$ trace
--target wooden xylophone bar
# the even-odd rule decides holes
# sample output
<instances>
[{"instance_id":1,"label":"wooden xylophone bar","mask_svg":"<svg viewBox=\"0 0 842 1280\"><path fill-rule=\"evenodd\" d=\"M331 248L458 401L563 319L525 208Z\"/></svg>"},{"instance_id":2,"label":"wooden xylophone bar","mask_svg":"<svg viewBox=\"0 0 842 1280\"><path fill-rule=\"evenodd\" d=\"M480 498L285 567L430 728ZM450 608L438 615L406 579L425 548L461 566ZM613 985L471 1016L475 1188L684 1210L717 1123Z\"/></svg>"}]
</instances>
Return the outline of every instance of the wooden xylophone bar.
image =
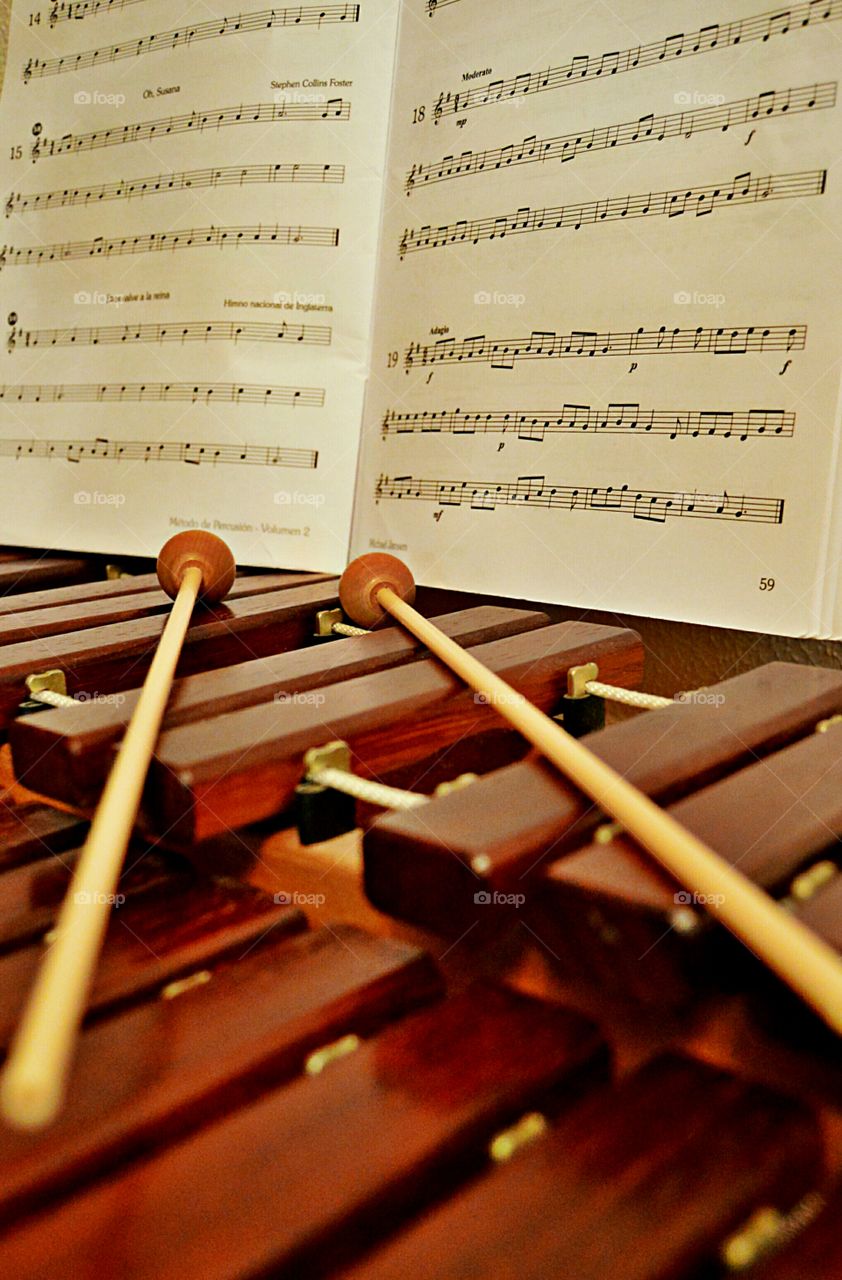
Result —
<instances>
[{"instance_id":1,"label":"wooden xylophone bar","mask_svg":"<svg viewBox=\"0 0 842 1280\"><path fill-rule=\"evenodd\" d=\"M291 645L289 632L276 626L277 611L303 627L303 619L336 602L334 582L246 599L249 623L268 616L267 628L251 626L241 637L253 660L178 682L150 776L147 818L152 829L186 845L287 809L303 773L303 752L336 737L350 742L358 770L382 772L424 759L444 744L502 730L503 722L490 707L483 707L413 641L395 629L308 650L266 653L272 640L282 649ZM113 623L50 640L52 661L43 653L45 665L69 664L76 689L84 678L106 702L50 711L10 725L17 776L30 789L77 807L90 807L101 789L113 748L137 696L107 704L107 695L126 688L124 624ZM561 705L569 668L596 656L608 678L626 685L639 681L642 649L635 634L623 629L572 623L548 626L545 616L530 611L468 610L443 620L444 627L545 709ZM188 634L187 670L217 660L225 638L201 618ZM10 706L37 645L13 643L0 657L0 690L8 689ZM145 645L158 619L129 624L141 628ZM226 643L223 656L234 661L231 643ZM276 597L292 601L276 610Z\"/></svg>"},{"instance_id":2,"label":"wooden xylophone bar","mask_svg":"<svg viewBox=\"0 0 842 1280\"><path fill-rule=\"evenodd\" d=\"M605 1280L692 1280L730 1275L749 1258L751 1280L826 1280L839 1272L832 1181L842 1173L841 1067L825 1049L754 1021L756 984L710 997L705 1020L637 1012L630 949L618 946L613 968L596 954L609 949L587 911L608 911L596 868L610 855L629 884L651 877L650 899L620 904L649 930L675 909L674 890L617 832L606 845L593 839L601 817L539 762L410 638L396 628L310 645L317 611L336 607L335 580L254 574L238 579L231 603L196 619L156 758L143 824L125 864L65 1109L56 1126L33 1136L0 1126L0 1270L18 1280L167 1280L175 1276L454 1280ZM0 807L0 1046L7 1045L85 833L84 819L51 806L45 796L86 808L95 800L164 616L151 575L99 585L90 566L60 591L26 590L0 600L0 691L18 783L38 784L39 797L10 784ZM642 715L588 737L594 748L712 837L735 859L749 851L762 882L785 889L794 873L830 856L842 819L834 792L842 729L813 736L814 723L842 711L842 676L783 665L726 682L722 707L700 702ZM562 712L568 667L596 659L602 680L637 685L643 668L636 634L590 623L551 624L543 613L487 604L452 611L443 628L487 657L548 710ZM354 771L426 791L470 764L486 776L411 813L380 818L365 834L368 889L378 905L426 927L409 931L364 904L354 835L304 853L285 824L305 750L339 734L351 745ZM65 666L70 689L91 700L16 720L26 670ZM840 880L831 880L796 908L836 944ZM524 889L533 955L510 943L511 912L473 898ZM246 854L247 880L211 874L212 850L227 839ZM187 859L144 837L174 819ZM591 867L584 897L561 873L582 864ZM323 889L318 907L297 886Z\"/></svg>"},{"instance_id":3,"label":"wooden xylophone bar","mask_svg":"<svg viewBox=\"0 0 842 1280\"><path fill-rule=\"evenodd\" d=\"M365 882L369 897L380 909L455 938L477 920L476 893L504 899L495 923L486 912L485 925L500 928L499 915L513 916L505 896L522 894L525 906L518 914L535 929L567 971L585 980L594 978L643 1003L681 1004L736 965L746 980L746 952L725 946L709 915L629 839L615 830L583 796L538 760L527 760L488 774L470 789L432 800L421 812L394 813L377 819L365 835ZM842 762L842 731L828 721L842 705L842 676L837 672L778 662L709 688L699 700L648 713L589 736L591 748L668 808L677 819L774 896L785 897L796 877L818 863L826 876L837 862L842 810L838 780ZM839 948L839 935L821 901L838 889L818 885L816 902L793 908L816 921L816 931Z\"/></svg>"},{"instance_id":4,"label":"wooden xylophone bar","mask_svg":"<svg viewBox=\"0 0 842 1280\"><path fill-rule=\"evenodd\" d=\"M60 603L59 633L53 633L49 619L53 609L23 615L23 626L29 629L29 638L8 644L0 674L0 728L7 728L19 705L21 684L29 673L59 667L65 671L69 695L85 690L97 693L110 693L137 686L149 665L165 621L164 593L144 592L138 597L135 616L124 620L131 598L121 594L112 611L115 621L101 621L111 605L100 600L80 607L73 630L65 630L69 620ZM315 612L336 603L336 581L321 575L292 575L293 583L286 589L280 579L277 590L248 594L247 577L244 592L227 603L198 612L189 632L179 669L184 673L221 667L299 645L308 640Z\"/></svg>"},{"instance_id":5,"label":"wooden xylophone bar","mask_svg":"<svg viewBox=\"0 0 842 1280\"><path fill-rule=\"evenodd\" d=\"M262 703L272 702L275 697L289 698L358 676L396 667L419 657L419 646L394 628L373 635L349 639L345 642L292 650L177 680L165 721L166 730ZM18 771L32 788L79 807L91 806L102 786L113 750L136 704L138 692L130 689L121 700L104 700L71 708L61 708L12 725L10 733ZM537 628L547 622L544 614L487 607L465 611L440 621L462 644L476 644Z\"/></svg>"}]
</instances>

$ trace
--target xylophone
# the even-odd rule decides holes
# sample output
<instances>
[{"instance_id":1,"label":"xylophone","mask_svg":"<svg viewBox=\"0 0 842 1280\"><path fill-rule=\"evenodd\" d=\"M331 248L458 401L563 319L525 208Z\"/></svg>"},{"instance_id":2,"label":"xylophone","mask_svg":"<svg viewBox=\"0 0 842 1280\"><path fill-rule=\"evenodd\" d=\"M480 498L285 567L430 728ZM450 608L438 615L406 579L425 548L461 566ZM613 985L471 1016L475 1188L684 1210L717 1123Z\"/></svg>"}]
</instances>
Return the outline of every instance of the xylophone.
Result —
<instances>
[{"instance_id":1,"label":"xylophone","mask_svg":"<svg viewBox=\"0 0 842 1280\"><path fill-rule=\"evenodd\" d=\"M495 708L466 689L401 628L326 638L338 624L338 581L320 574L240 574L224 602L197 609L188 632L92 990L65 1108L51 1127L32 1133L0 1125L0 1272L13 1277L367 1277L635 1280L743 1274L762 1280L816 1280L842 1275L837 1184L842 1174L842 1061L837 1041L720 927L694 902L571 786L528 751ZM0 855L0 1027L9 1045L97 800L163 628L169 603L151 572L102 582L97 560L52 557L48 575L22 552L0 568L0 719L8 740ZM587 735L588 745L841 950L837 867L842 811L835 784L842 751L842 674L779 663ZM583 622L552 623L543 611L419 596L440 627L544 710L573 718L568 673L596 662L602 682L632 688L642 684L643 648L633 631ZM308 753L341 738L355 774L431 797L385 816L364 798L356 814L363 830L303 848L291 824L304 801L331 803ZM26 680L58 669L77 704L33 710Z\"/></svg>"}]
</instances>

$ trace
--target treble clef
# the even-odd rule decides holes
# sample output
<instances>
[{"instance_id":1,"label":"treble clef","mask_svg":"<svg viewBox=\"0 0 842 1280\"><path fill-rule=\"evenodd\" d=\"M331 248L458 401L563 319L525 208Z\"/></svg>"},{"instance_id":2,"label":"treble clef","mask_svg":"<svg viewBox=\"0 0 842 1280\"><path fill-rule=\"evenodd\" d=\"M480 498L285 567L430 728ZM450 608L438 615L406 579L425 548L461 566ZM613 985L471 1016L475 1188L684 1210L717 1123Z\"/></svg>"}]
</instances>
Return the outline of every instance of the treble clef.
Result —
<instances>
[{"instance_id":1,"label":"treble clef","mask_svg":"<svg viewBox=\"0 0 842 1280\"><path fill-rule=\"evenodd\" d=\"M49 25L53 29L58 21L59 7L58 3L54 3L51 8L49 14Z\"/></svg>"},{"instance_id":2,"label":"treble clef","mask_svg":"<svg viewBox=\"0 0 842 1280\"><path fill-rule=\"evenodd\" d=\"M0 269L2 269L6 264L7 245L3 245L0 251Z\"/></svg>"},{"instance_id":3,"label":"treble clef","mask_svg":"<svg viewBox=\"0 0 842 1280\"><path fill-rule=\"evenodd\" d=\"M6 217L10 216L14 209L15 203L15 193L11 192L5 206Z\"/></svg>"},{"instance_id":4,"label":"treble clef","mask_svg":"<svg viewBox=\"0 0 842 1280\"><path fill-rule=\"evenodd\" d=\"M28 83L29 79L31 78L34 62L32 58L30 58L23 68L22 75L24 83Z\"/></svg>"},{"instance_id":5,"label":"treble clef","mask_svg":"<svg viewBox=\"0 0 842 1280\"><path fill-rule=\"evenodd\" d=\"M427 0L427 8L428 16L432 17L436 11L437 5L438 0Z\"/></svg>"},{"instance_id":6,"label":"treble clef","mask_svg":"<svg viewBox=\"0 0 842 1280\"><path fill-rule=\"evenodd\" d=\"M402 261L403 260L407 251L409 233L407 229L404 233L399 245L399 255Z\"/></svg>"}]
</instances>

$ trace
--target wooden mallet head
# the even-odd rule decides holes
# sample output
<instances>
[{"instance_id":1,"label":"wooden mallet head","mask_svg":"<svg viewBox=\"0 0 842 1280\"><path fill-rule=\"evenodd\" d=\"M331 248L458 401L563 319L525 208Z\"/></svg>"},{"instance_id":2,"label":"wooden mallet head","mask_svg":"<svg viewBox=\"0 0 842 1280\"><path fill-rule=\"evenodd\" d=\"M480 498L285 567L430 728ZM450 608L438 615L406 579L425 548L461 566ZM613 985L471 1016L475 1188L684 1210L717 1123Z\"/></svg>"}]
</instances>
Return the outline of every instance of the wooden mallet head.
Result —
<instances>
[{"instance_id":1,"label":"wooden mallet head","mask_svg":"<svg viewBox=\"0 0 842 1280\"><path fill-rule=\"evenodd\" d=\"M339 596L344 613L356 625L368 628L376 627L388 616L377 598L377 593L383 588L389 588L410 605L415 599L415 582L408 568L398 558L382 553L370 553L357 558L348 565L340 579Z\"/></svg>"},{"instance_id":2,"label":"wooden mallet head","mask_svg":"<svg viewBox=\"0 0 842 1280\"><path fill-rule=\"evenodd\" d=\"M200 530L187 530L174 536L166 542L159 553L156 569L161 588L173 599L177 596L185 571L192 566L201 569L202 581L199 597L205 603L216 603L226 596L234 582L236 567L232 552L224 541L212 533Z\"/></svg>"}]
</instances>

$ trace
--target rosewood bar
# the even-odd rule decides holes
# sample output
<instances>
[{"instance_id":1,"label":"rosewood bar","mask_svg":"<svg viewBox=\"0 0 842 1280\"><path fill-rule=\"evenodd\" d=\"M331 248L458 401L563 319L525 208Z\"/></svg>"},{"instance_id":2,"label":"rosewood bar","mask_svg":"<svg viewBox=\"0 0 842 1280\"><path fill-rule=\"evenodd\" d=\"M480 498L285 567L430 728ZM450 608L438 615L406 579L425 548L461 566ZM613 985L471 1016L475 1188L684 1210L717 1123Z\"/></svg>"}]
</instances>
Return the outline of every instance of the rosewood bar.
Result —
<instances>
[{"instance_id":1,"label":"rosewood bar","mask_svg":"<svg viewBox=\"0 0 842 1280\"><path fill-rule=\"evenodd\" d=\"M373 903L386 912L455 937L477 919L473 896L478 892L523 893L544 876L558 857L562 876L568 853L591 841L595 827L607 820L592 803L546 763L534 758L487 775L467 789L434 800L421 811L388 814L376 820L364 837L366 889ZM704 701L677 703L674 707L641 713L633 719L587 736L588 747L642 790L666 805L762 758L777 760L774 751L813 732L816 723L842 709L842 672L776 662L708 689ZM798 774L797 785L809 788L811 781L809 759L805 771ZM832 785L825 784L823 793L831 811L835 811ZM736 809L731 820L739 828L744 810ZM623 873L615 878L621 894ZM784 805L793 799L784 791ZM820 829L812 842L820 843Z\"/></svg>"},{"instance_id":2,"label":"rosewood bar","mask_svg":"<svg viewBox=\"0 0 842 1280\"><path fill-rule=\"evenodd\" d=\"M403 629L389 628L366 635L279 653L186 677L175 682L164 721L166 729L317 689L325 685L399 666L423 656L427 651ZM119 701L87 702L75 708L62 708L19 719L12 724L9 734L16 774L30 789L84 809L95 803L112 760L112 754L136 705L140 690L132 689ZM463 645L474 645L537 629L549 622L542 613L487 606L437 618L437 625Z\"/></svg>"},{"instance_id":3,"label":"rosewood bar","mask_svg":"<svg viewBox=\"0 0 842 1280\"><path fill-rule=\"evenodd\" d=\"M308 1054L348 1034L369 1035L389 1021L441 995L441 981L429 958L416 948L370 936L346 924L286 940L276 932L260 946L217 963L203 982L186 983L178 995L150 1000L87 1028L82 1036L66 1108L52 1127L35 1135L0 1127L0 1214L5 1222L63 1193L76 1193L94 1176L167 1144L301 1073Z\"/></svg>"},{"instance_id":4,"label":"rosewood bar","mask_svg":"<svg viewBox=\"0 0 842 1280\"><path fill-rule=\"evenodd\" d=\"M251 1276L304 1277L357 1251L372 1237L484 1166L486 1145L495 1133L528 1110L551 1099L555 1110L571 1104L587 1085L605 1077L605 1052L594 1026L577 1015L492 987L474 988L391 1026L318 1075L273 1091L158 1154L75 1196L68 1204L8 1230L0 1242L0 1273L21 1280L60 1274L79 1280L102 1280L102 1255L107 1254L109 1273L125 1280L182 1280L186 1276L217 1280Z\"/></svg>"},{"instance_id":5,"label":"rosewood bar","mask_svg":"<svg viewBox=\"0 0 842 1280\"><path fill-rule=\"evenodd\" d=\"M760 1205L787 1211L814 1188L820 1169L820 1140L815 1122L805 1107L697 1062L666 1057L610 1089L592 1096L508 1163L493 1169L426 1215L343 1275L349 1280L604 1280L676 1280L680 1277L721 1276L721 1252Z\"/></svg>"},{"instance_id":6,"label":"rosewood bar","mask_svg":"<svg viewBox=\"0 0 842 1280\"><path fill-rule=\"evenodd\" d=\"M450 747L456 741L506 726L503 718L434 659L424 659L395 672L386 671L325 687L316 704L262 705L165 731L159 742L150 777L148 808L155 829L186 845L285 810L303 773L303 756L308 749L341 738L350 745L355 773L374 777ZM568 668L594 659L616 684L634 685L642 667L642 651L638 635L625 629L569 622L474 647L475 656L545 711L554 711L565 694Z\"/></svg>"},{"instance_id":7,"label":"rosewood bar","mask_svg":"<svg viewBox=\"0 0 842 1280\"><path fill-rule=\"evenodd\" d=\"M170 982L211 965L224 956L239 955L273 937L302 930L306 922L300 910L276 903L270 896L253 887L204 875L183 862L164 864L159 856L145 853L136 868L131 857L125 875L126 901L112 911L107 935L88 1001L89 1016L96 1017L144 997ZM42 958L43 941L18 945L19 940L49 929L57 904L56 883L68 874L52 865L38 865L0 876L0 918L2 922L4 879L13 876L6 898L7 953L0 955L0 1045L8 1045ZM22 902L21 885L36 886L43 875L44 906Z\"/></svg>"},{"instance_id":8,"label":"rosewood bar","mask_svg":"<svg viewBox=\"0 0 842 1280\"><path fill-rule=\"evenodd\" d=\"M117 623L87 626L80 618L79 629L57 636L42 636L11 644L0 650L0 727L7 727L25 693L24 679L31 673L60 667L66 674L68 693L107 694L137 686L144 678L167 618L162 612ZM180 675L214 668L300 646L311 637L315 612L336 606L336 580L318 577L314 584L238 597L211 608L198 607L189 628L178 668Z\"/></svg>"}]
</instances>

